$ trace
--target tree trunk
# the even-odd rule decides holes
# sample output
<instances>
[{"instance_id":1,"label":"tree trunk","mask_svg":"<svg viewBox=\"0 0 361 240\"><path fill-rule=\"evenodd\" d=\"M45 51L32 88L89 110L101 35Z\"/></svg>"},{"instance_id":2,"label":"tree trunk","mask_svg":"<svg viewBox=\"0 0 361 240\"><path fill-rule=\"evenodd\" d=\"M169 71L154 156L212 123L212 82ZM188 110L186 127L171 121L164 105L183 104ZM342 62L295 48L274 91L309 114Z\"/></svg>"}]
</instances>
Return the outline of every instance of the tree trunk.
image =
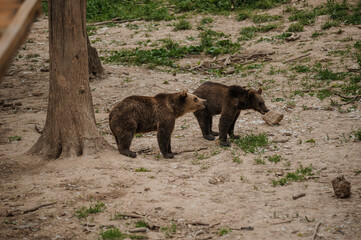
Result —
<instances>
[{"instance_id":1,"label":"tree trunk","mask_svg":"<svg viewBox=\"0 0 361 240\"><path fill-rule=\"evenodd\" d=\"M86 0L81 0L77 1L71 0L49 0L49 35L50 69L49 100L48 105L46 123L42 134L36 143L29 151L30 154L36 154L43 155L50 159L93 153L110 146L100 134L96 127L91 92L89 84L88 61L87 36L86 29Z\"/></svg>"},{"instance_id":2,"label":"tree trunk","mask_svg":"<svg viewBox=\"0 0 361 240\"><path fill-rule=\"evenodd\" d=\"M91 46L88 35L87 37L88 56L89 68L89 75L90 79L97 77L98 77L104 73L104 69L101 64L98 54L97 50L93 47Z\"/></svg>"}]
</instances>

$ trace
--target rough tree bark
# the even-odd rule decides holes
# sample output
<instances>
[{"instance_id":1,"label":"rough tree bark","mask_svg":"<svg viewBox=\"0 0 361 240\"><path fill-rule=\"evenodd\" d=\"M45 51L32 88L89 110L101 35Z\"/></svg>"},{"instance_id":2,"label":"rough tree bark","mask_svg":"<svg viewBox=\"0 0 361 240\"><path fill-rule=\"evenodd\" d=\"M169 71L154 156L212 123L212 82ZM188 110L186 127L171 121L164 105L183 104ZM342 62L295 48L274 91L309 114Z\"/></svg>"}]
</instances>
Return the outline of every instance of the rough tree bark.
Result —
<instances>
[{"instance_id":1,"label":"rough tree bark","mask_svg":"<svg viewBox=\"0 0 361 240\"><path fill-rule=\"evenodd\" d=\"M91 92L89 84L88 61L87 36L86 29L86 0L72 1L74 0L49 0L49 35L50 69L49 100L48 105L46 122L42 135L28 153L43 155L49 159L53 159L61 157L78 156L84 154L91 154L97 152L110 146L101 135L96 128Z\"/></svg>"}]
</instances>

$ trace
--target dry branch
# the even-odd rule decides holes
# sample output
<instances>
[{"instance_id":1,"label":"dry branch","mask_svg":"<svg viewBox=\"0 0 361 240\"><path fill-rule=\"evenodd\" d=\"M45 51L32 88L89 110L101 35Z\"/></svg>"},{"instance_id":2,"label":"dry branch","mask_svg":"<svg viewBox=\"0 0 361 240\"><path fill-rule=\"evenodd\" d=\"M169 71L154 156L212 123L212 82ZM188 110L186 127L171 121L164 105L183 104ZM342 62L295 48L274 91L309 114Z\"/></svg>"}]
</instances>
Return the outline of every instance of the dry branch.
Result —
<instances>
[{"instance_id":1,"label":"dry branch","mask_svg":"<svg viewBox=\"0 0 361 240\"><path fill-rule=\"evenodd\" d=\"M209 224L200 222L196 221L198 222L186 222L187 225L204 226L209 226Z\"/></svg>"},{"instance_id":2,"label":"dry branch","mask_svg":"<svg viewBox=\"0 0 361 240\"><path fill-rule=\"evenodd\" d=\"M41 208L53 205L57 203L58 202L51 202L53 203L48 203L42 204L37 206L23 211L23 214L26 214L27 213L36 211Z\"/></svg>"},{"instance_id":3,"label":"dry branch","mask_svg":"<svg viewBox=\"0 0 361 240\"><path fill-rule=\"evenodd\" d=\"M196 152L208 149L208 147L202 147L198 149L192 149L194 150L190 149L186 150L181 150L183 151L178 152L178 154L189 152Z\"/></svg>"},{"instance_id":4,"label":"dry branch","mask_svg":"<svg viewBox=\"0 0 361 240\"><path fill-rule=\"evenodd\" d=\"M319 222L316 226L315 233L314 231L313 238L311 239L315 240L316 238L317 237L318 237L317 233L319 228L321 224L321 222Z\"/></svg>"},{"instance_id":5,"label":"dry branch","mask_svg":"<svg viewBox=\"0 0 361 240\"><path fill-rule=\"evenodd\" d=\"M290 59L284 62L285 63L291 62L297 60L301 59L307 56L311 55L311 53L307 53L307 54L302 55L298 57Z\"/></svg>"},{"instance_id":6,"label":"dry branch","mask_svg":"<svg viewBox=\"0 0 361 240\"><path fill-rule=\"evenodd\" d=\"M122 23L138 21L143 20L142 18L134 19L123 20L119 17L115 17L117 18L114 18L110 20L102 22L99 22L87 24L89 26L98 26L110 23Z\"/></svg>"},{"instance_id":7,"label":"dry branch","mask_svg":"<svg viewBox=\"0 0 361 240\"><path fill-rule=\"evenodd\" d=\"M299 193L301 194L298 194L294 196L292 196L293 200L295 200L299 198L303 197L307 194L303 193Z\"/></svg>"},{"instance_id":8,"label":"dry branch","mask_svg":"<svg viewBox=\"0 0 361 240\"><path fill-rule=\"evenodd\" d=\"M293 219L289 220L280 222L270 223L272 225L276 225L280 224L289 223L293 221Z\"/></svg>"}]
</instances>

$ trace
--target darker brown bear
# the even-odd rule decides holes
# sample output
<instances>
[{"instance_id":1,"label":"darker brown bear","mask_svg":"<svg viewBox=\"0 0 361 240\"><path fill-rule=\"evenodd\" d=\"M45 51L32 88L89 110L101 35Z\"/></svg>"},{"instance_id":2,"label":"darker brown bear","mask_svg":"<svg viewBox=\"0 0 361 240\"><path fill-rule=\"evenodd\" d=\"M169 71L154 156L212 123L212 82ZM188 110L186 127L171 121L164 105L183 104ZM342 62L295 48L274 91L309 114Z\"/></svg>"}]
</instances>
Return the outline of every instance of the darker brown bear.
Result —
<instances>
[{"instance_id":1,"label":"darker brown bear","mask_svg":"<svg viewBox=\"0 0 361 240\"><path fill-rule=\"evenodd\" d=\"M220 144L223 146L227 146L231 145L227 141L227 134L234 138L238 138L238 136L234 136L234 129L235 123L240 114L240 110L252 109L264 114L269 111L265 104L261 95L262 89L260 88L257 92L253 90L248 90L238 85L226 86L227 85L211 82L205 82L195 90L194 94L199 97L207 100L206 108L198 111L194 112L199 124L204 138L208 140L215 140L214 136L218 136L218 132L212 132L212 116L214 115L221 114L219 125L219 134Z\"/></svg>"},{"instance_id":2,"label":"darker brown bear","mask_svg":"<svg viewBox=\"0 0 361 240\"><path fill-rule=\"evenodd\" d=\"M157 131L157 138L160 150L165 158L173 158L174 156L171 150L171 135L173 131L176 119L188 112L194 112L194 111L205 108L205 101L192 94L188 93L185 89L183 92L168 94L158 94L154 97L140 96L131 96L126 98L117 104L110 113L109 120L110 128L115 137L119 152L124 155L135 158L137 154L129 149L135 133L144 133L152 131Z\"/></svg>"}]
</instances>

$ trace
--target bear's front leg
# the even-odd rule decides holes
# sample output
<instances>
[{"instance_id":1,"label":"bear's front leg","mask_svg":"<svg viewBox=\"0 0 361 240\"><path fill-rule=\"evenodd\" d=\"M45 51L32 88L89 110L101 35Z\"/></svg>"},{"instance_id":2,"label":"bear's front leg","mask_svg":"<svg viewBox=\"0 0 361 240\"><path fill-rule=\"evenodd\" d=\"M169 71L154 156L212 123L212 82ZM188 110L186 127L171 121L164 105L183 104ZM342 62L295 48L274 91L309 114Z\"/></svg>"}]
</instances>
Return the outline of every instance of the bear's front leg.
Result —
<instances>
[{"instance_id":1,"label":"bear's front leg","mask_svg":"<svg viewBox=\"0 0 361 240\"><path fill-rule=\"evenodd\" d=\"M169 121L161 123L158 125L157 138L160 150L162 153L164 158L168 159L173 158L174 158L174 155L171 150L170 139L171 141L171 135L173 131L174 127L175 120L173 121Z\"/></svg>"},{"instance_id":2,"label":"bear's front leg","mask_svg":"<svg viewBox=\"0 0 361 240\"><path fill-rule=\"evenodd\" d=\"M230 146L230 142L228 141L227 140L227 135L232 124L234 119L234 114L231 114L231 112L227 111L223 112L222 112L219 123L219 135L220 145L223 146Z\"/></svg>"},{"instance_id":3,"label":"bear's front leg","mask_svg":"<svg viewBox=\"0 0 361 240\"><path fill-rule=\"evenodd\" d=\"M235 116L233 121L229 128L228 133L230 137L230 138L234 139L238 139L241 137L238 135L234 135L234 130L235 124L240 114L240 111L238 111Z\"/></svg>"}]
</instances>

